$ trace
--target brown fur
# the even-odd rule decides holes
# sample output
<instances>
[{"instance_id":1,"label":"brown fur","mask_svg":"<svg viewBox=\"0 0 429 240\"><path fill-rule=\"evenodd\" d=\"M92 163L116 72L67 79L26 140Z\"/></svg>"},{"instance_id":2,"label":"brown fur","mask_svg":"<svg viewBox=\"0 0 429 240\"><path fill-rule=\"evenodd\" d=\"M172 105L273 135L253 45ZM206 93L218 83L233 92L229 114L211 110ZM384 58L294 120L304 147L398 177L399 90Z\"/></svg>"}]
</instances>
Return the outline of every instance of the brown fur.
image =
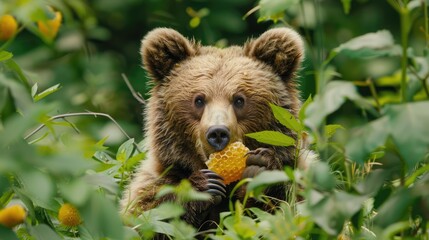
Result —
<instances>
[{"instance_id":1,"label":"brown fur","mask_svg":"<svg viewBox=\"0 0 429 240\"><path fill-rule=\"evenodd\" d=\"M284 165L295 167L294 147L275 147L262 144L243 136L247 133L265 130L273 130L280 131L296 138L290 131L276 121L268 104L272 103L286 108L296 115L300 106L295 76L303 57L303 43L298 34L288 28L281 28L269 30L256 39L248 41L243 47L235 46L223 49L203 46L188 40L177 32L171 29L160 28L149 32L143 40L141 52L144 66L150 75L154 85L146 109L147 160L143 161L123 197L122 204L124 211L136 213L153 208L163 201L174 200L174 196L168 196L161 199L155 199L155 195L162 185L167 184L177 185L182 179L189 179L195 189L201 191L207 190L207 181L198 170L206 168L205 161L214 150L205 139L205 133L210 126L218 124L226 125L231 133L230 143L241 139L250 150L262 148L270 149L257 156L265 163L263 167L249 166L245 175L254 175L263 170L283 169ZM198 227L202 223L197 220L199 213L208 208L213 208L212 214L216 215L225 206L214 206L213 202L194 202L187 204L184 219ZM267 194L280 199L286 199L285 186L267 189ZM197 96L203 96L206 104L204 108L195 107L194 101ZM244 99L245 105L241 108L234 107L232 102L238 96ZM241 198L245 192L243 188L237 197ZM161 175L168 167L172 167L165 175ZM208 219L217 218L210 215Z\"/></svg>"}]
</instances>

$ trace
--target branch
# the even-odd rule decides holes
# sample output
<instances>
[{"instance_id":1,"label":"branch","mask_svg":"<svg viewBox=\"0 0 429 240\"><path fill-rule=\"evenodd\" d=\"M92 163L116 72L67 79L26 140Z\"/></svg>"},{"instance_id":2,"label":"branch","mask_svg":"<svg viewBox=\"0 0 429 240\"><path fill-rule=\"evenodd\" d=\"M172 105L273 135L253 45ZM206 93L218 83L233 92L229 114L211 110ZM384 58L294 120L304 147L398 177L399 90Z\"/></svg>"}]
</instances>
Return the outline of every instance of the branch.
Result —
<instances>
[{"instance_id":1,"label":"branch","mask_svg":"<svg viewBox=\"0 0 429 240\"><path fill-rule=\"evenodd\" d=\"M114 119L109 115L104 113L90 112L81 112L77 113L71 113L55 115L48 120L49 122L52 121L59 119L64 119L68 117L88 116L92 116L97 117L99 116L107 118L112 121L125 136L129 139L131 139L131 138L123 129L117 122L115 119ZM46 124L42 124L34 130L26 136L25 135L24 140L26 140L31 137L45 127L46 127ZM137 144L134 141L134 145L139 153L140 152L141 152Z\"/></svg>"},{"instance_id":2,"label":"branch","mask_svg":"<svg viewBox=\"0 0 429 240\"><path fill-rule=\"evenodd\" d=\"M121 74L121 75L127 86L131 92L133 96L137 101L143 105L145 105L146 104L144 99L141 95L140 93L136 92L130 83L128 79L124 73Z\"/></svg>"}]
</instances>

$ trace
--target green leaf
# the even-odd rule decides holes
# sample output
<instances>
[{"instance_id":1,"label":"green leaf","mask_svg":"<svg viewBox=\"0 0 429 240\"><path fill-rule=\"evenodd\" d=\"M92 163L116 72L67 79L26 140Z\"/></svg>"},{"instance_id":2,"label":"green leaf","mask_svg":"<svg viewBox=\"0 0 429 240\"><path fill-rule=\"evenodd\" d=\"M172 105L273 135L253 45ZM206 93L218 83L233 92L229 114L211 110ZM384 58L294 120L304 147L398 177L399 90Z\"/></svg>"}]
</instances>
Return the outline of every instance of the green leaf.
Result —
<instances>
[{"instance_id":1,"label":"green leaf","mask_svg":"<svg viewBox=\"0 0 429 240\"><path fill-rule=\"evenodd\" d=\"M5 62L5 65L11 69L11 70L15 72L23 84L27 90L29 94L31 90L31 87L29 81L20 67L16 62L11 59L9 59L9 60Z\"/></svg>"},{"instance_id":2,"label":"green leaf","mask_svg":"<svg viewBox=\"0 0 429 240\"><path fill-rule=\"evenodd\" d=\"M134 150L134 139L132 138L123 143L119 148L116 155L116 159L121 162L123 162L129 158L133 152Z\"/></svg>"},{"instance_id":3,"label":"green leaf","mask_svg":"<svg viewBox=\"0 0 429 240\"><path fill-rule=\"evenodd\" d=\"M299 4L301 0L260 0L259 3L260 8L259 12L260 16L258 20L259 21L272 20L275 22L283 18L284 12L286 10L291 7L293 7Z\"/></svg>"},{"instance_id":4,"label":"green leaf","mask_svg":"<svg viewBox=\"0 0 429 240\"><path fill-rule=\"evenodd\" d=\"M368 110L375 112L374 108L370 104L370 103L361 96L358 93L355 86L352 83L344 81L330 81L326 86L324 91L316 96L311 104L307 108L305 112L307 116L305 122L305 124L314 130L318 128L322 123L325 118L330 114L337 110L347 99L351 100L356 104L361 107Z\"/></svg>"},{"instance_id":5,"label":"green leaf","mask_svg":"<svg viewBox=\"0 0 429 240\"><path fill-rule=\"evenodd\" d=\"M403 158L408 166L408 170L412 170L417 163L421 161L428 152L429 146L429 129L428 125L429 113L429 101L419 102L389 106L386 111L386 115L389 119L389 126L383 127L389 129L394 142Z\"/></svg>"},{"instance_id":6,"label":"green leaf","mask_svg":"<svg viewBox=\"0 0 429 240\"><path fill-rule=\"evenodd\" d=\"M66 181L60 182L57 186L59 191L65 200L66 200L74 205L78 206L82 206L88 199L90 195L91 189L87 182L85 182L82 178L78 178L70 181Z\"/></svg>"},{"instance_id":7,"label":"green leaf","mask_svg":"<svg viewBox=\"0 0 429 240\"><path fill-rule=\"evenodd\" d=\"M41 172L37 171L26 171L19 174L19 178L21 182L23 187L23 191L27 196L31 198L35 205L51 210L56 210L58 206L53 200L54 194L54 185L52 181L49 176Z\"/></svg>"},{"instance_id":8,"label":"green leaf","mask_svg":"<svg viewBox=\"0 0 429 240\"><path fill-rule=\"evenodd\" d=\"M255 196L259 196L266 187L273 184L279 183L283 183L289 180L285 172L277 170L272 170L274 171L265 171L259 174L255 177L252 180L247 186L247 191L249 192L253 191L255 195Z\"/></svg>"},{"instance_id":9,"label":"green leaf","mask_svg":"<svg viewBox=\"0 0 429 240\"><path fill-rule=\"evenodd\" d=\"M146 155L146 152L142 152L130 157L127 161L126 159L125 165L125 169L130 170L132 170L137 164L141 162L141 160L145 159Z\"/></svg>"},{"instance_id":10,"label":"green leaf","mask_svg":"<svg viewBox=\"0 0 429 240\"><path fill-rule=\"evenodd\" d=\"M295 144L295 140L292 138L280 132L274 131L263 131L259 132L246 134L246 136L254 139L262 143L268 144L276 146L291 146Z\"/></svg>"},{"instance_id":11,"label":"green leaf","mask_svg":"<svg viewBox=\"0 0 429 240\"><path fill-rule=\"evenodd\" d=\"M10 93L13 99L13 102L16 107L18 111L25 111L33 106L33 103L29 89L27 89L19 82L14 79L8 77L0 71L0 85L3 85L9 88Z\"/></svg>"},{"instance_id":12,"label":"green leaf","mask_svg":"<svg viewBox=\"0 0 429 240\"><path fill-rule=\"evenodd\" d=\"M101 187L111 194L116 195L118 194L118 190L119 188L118 184L113 177L100 173L92 173L94 174L89 174L85 175L83 179L84 179L86 183L97 187Z\"/></svg>"},{"instance_id":13,"label":"green leaf","mask_svg":"<svg viewBox=\"0 0 429 240\"><path fill-rule=\"evenodd\" d=\"M330 191L334 189L336 185L336 179L331 173L331 172L330 168L328 164L324 162L316 162L311 165L312 181L315 185L315 188L325 191Z\"/></svg>"},{"instance_id":14,"label":"green leaf","mask_svg":"<svg viewBox=\"0 0 429 240\"><path fill-rule=\"evenodd\" d=\"M176 203L170 202L164 202L157 207L152 209L148 211L143 212L142 215L145 218L152 218L155 220L165 220L169 219L178 218L184 214L185 212L182 206Z\"/></svg>"},{"instance_id":15,"label":"green leaf","mask_svg":"<svg viewBox=\"0 0 429 240\"><path fill-rule=\"evenodd\" d=\"M5 51L0 51L0 62L8 60L12 58L13 56L13 54L9 52Z\"/></svg>"},{"instance_id":16,"label":"green leaf","mask_svg":"<svg viewBox=\"0 0 429 240\"><path fill-rule=\"evenodd\" d=\"M392 35L389 31L385 30L381 30L374 33L369 33L359 36L348 41L342 44L338 47L332 50L336 54L342 53L346 53L349 57L368 58L394 54L395 55L400 54L400 48L394 45L394 39Z\"/></svg>"},{"instance_id":17,"label":"green leaf","mask_svg":"<svg viewBox=\"0 0 429 240\"><path fill-rule=\"evenodd\" d=\"M327 125L326 124L325 129L324 131L327 139L331 138L335 133L338 129L343 129L345 128L340 125L336 124L331 124L333 125Z\"/></svg>"},{"instance_id":18,"label":"green leaf","mask_svg":"<svg viewBox=\"0 0 429 240\"><path fill-rule=\"evenodd\" d=\"M13 230L6 227L0 224L0 239L14 240L18 240L18 238Z\"/></svg>"},{"instance_id":19,"label":"green leaf","mask_svg":"<svg viewBox=\"0 0 429 240\"><path fill-rule=\"evenodd\" d=\"M33 226L29 225L29 231L33 237L37 240L47 240L45 239L54 240L61 240L60 236L49 227L47 225L43 224L38 224L40 225Z\"/></svg>"},{"instance_id":20,"label":"green leaf","mask_svg":"<svg viewBox=\"0 0 429 240\"><path fill-rule=\"evenodd\" d=\"M36 102L42 99L51 94L56 92L61 88L60 84L57 84L53 86L34 96L34 101Z\"/></svg>"},{"instance_id":21,"label":"green leaf","mask_svg":"<svg viewBox=\"0 0 429 240\"><path fill-rule=\"evenodd\" d=\"M123 239L124 231L123 225L119 216L119 211L111 198L106 197L99 192L93 192L87 203L81 208L79 208L83 221L83 227L87 228L88 231L94 239Z\"/></svg>"},{"instance_id":22,"label":"green leaf","mask_svg":"<svg viewBox=\"0 0 429 240\"><path fill-rule=\"evenodd\" d=\"M411 194L410 189L401 189L396 192L390 197L384 203L380 208L377 215L374 219L374 223L380 227L385 228L390 225L397 222L403 218L407 213L410 206L414 200L414 196Z\"/></svg>"},{"instance_id":23,"label":"green leaf","mask_svg":"<svg viewBox=\"0 0 429 240\"><path fill-rule=\"evenodd\" d=\"M351 6L351 4L352 0L341 0L341 1L343 5L344 13L349 14Z\"/></svg>"},{"instance_id":24,"label":"green leaf","mask_svg":"<svg viewBox=\"0 0 429 240\"><path fill-rule=\"evenodd\" d=\"M336 235L342 231L344 224L347 221L356 213L361 209L363 202L368 198L344 192L339 191L327 196L324 196L314 191L313 192L312 196L318 199L311 199L308 201L310 205L309 207L310 213L317 224L330 235Z\"/></svg>"},{"instance_id":25,"label":"green leaf","mask_svg":"<svg viewBox=\"0 0 429 240\"><path fill-rule=\"evenodd\" d=\"M299 119L301 123L304 123L305 118L306 120L306 116L305 112L307 108L310 104L311 103L313 102L312 96L310 95L301 107L300 111L299 112Z\"/></svg>"},{"instance_id":26,"label":"green leaf","mask_svg":"<svg viewBox=\"0 0 429 240\"><path fill-rule=\"evenodd\" d=\"M354 187L358 193L362 195L366 195L370 197L374 197L382 186L383 186L384 182L388 175L388 172L385 171L380 169L375 169L377 170L372 170L363 180L354 186Z\"/></svg>"},{"instance_id":27,"label":"green leaf","mask_svg":"<svg viewBox=\"0 0 429 240\"><path fill-rule=\"evenodd\" d=\"M387 129L388 124L388 120L386 117L382 117L365 125L354 130L350 139L347 143L345 147L345 151L348 156L351 160L361 164L363 164L370 154L373 151L384 144L389 133Z\"/></svg>"},{"instance_id":28,"label":"green leaf","mask_svg":"<svg viewBox=\"0 0 429 240\"><path fill-rule=\"evenodd\" d=\"M270 103L270 106L276 119L283 125L297 133L300 133L303 129L303 127L301 123L287 110L283 108Z\"/></svg>"},{"instance_id":29,"label":"green leaf","mask_svg":"<svg viewBox=\"0 0 429 240\"><path fill-rule=\"evenodd\" d=\"M388 106L385 110L384 116L365 125L357 129L353 134L350 141L346 144L346 152L351 159L359 163L363 163L372 151L384 144L388 136L391 136L398 150L405 162L407 169L411 170L415 167L417 163L421 161L428 152L429 144L429 130L426 119L429 119L429 101L422 101L420 102L410 103Z\"/></svg>"}]
</instances>

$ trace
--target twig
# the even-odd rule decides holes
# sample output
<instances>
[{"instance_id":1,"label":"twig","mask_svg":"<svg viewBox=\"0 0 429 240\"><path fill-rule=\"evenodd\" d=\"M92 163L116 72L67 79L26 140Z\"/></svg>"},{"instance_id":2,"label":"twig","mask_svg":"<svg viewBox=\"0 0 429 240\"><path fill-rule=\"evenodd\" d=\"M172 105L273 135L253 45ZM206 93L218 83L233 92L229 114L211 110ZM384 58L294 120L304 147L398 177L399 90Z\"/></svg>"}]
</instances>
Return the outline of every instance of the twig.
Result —
<instances>
[{"instance_id":1,"label":"twig","mask_svg":"<svg viewBox=\"0 0 429 240\"><path fill-rule=\"evenodd\" d=\"M420 76L417 72L415 68L411 66L409 66L409 68L412 74L415 75L416 78L421 81L422 85L423 88L426 94L426 96L428 96L429 98L429 89L426 83L428 78L429 78L429 74L427 74L423 77L420 77Z\"/></svg>"},{"instance_id":2,"label":"twig","mask_svg":"<svg viewBox=\"0 0 429 240\"><path fill-rule=\"evenodd\" d=\"M112 121L125 136L129 139L131 139L131 138L123 129L117 122L115 119L114 119L109 115L104 113L92 112L81 112L77 113L72 113L62 114L56 115L50 118L48 121L53 121L59 119L64 119L68 117L88 116L99 117L97 116L105 117ZM42 124L39 126L34 130L26 136L25 135L24 140L28 139L45 127L46 127L46 124ZM141 153L141 152L137 144L134 142L133 144L138 152Z\"/></svg>"},{"instance_id":3,"label":"twig","mask_svg":"<svg viewBox=\"0 0 429 240\"><path fill-rule=\"evenodd\" d=\"M137 101L143 105L145 105L146 104L144 99L141 95L140 93L136 92L130 83L128 79L124 73L121 74L121 75L127 86L131 92L133 96Z\"/></svg>"}]
</instances>

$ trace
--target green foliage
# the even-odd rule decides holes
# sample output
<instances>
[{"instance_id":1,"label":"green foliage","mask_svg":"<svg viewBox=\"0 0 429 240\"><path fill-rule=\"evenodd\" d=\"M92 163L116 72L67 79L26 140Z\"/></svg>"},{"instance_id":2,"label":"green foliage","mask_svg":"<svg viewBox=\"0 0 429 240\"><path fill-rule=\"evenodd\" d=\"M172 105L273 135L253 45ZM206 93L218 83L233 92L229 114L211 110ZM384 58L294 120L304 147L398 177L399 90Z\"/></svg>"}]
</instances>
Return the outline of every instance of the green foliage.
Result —
<instances>
[{"instance_id":1,"label":"green foliage","mask_svg":"<svg viewBox=\"0 0 429 240\"><path fill-rule=\"evenodd\" d=\"M321 3L309 0L260 1L253 7L245 1L92 1L10 1L0 0L0 15L12 14L19 23L18 33L12 38L0 43L0 209L15 204L23 205L28 213L23 223L12 229L0 225L0 239L152 239L156 233L168 234L172 239L194 239L208 233L209 239L428 239L429 199L428 149L429 67L428 1L415 0L357 1L346 0ZM137 54L141 34L156 26L172 26L207 43L223 46L240 42L265 30L270 21L282 26L286 25L301 29L308 46L303 71L303 96L309 96L296 116L279 106L271 105L274 118L296 134L296 140L280 132L264 131L246 135L261 142L278 146L297 146L296 159L305 159L309 152L298 147L308 145L321 158L304 169L287 168L282 171L264 172L252 179L242 180L231 195L241 186L246 185L247 193L243 202L230 200L230 209L220 215L221 221L217 229L203 233L181 220L184 202L208 200L209 195L195 191L186 179L177 186L165 186L157 195L176 194L177 201L163 204L138 216L121 216L118 201L137 164L145 159L139 124L140 107L132 101L127 90L119 80L120 72L126 72L132 79L145 78ZM290 187L287 202L282 202L270 212L244 206L250 197L263 202L273 200L263 194L265 187L283 183ZM78 227L66 227L59 222L58 211L63 203L70 203L78 209L82 222ZM49 6L62 13L63 18L57 38L48 39L38 27L37 22L52 20L54 15ZM143 80L134 84L145 94L149 89ZM240 9L252 9L246 13Z\"/></svg>"}]
</instances>

